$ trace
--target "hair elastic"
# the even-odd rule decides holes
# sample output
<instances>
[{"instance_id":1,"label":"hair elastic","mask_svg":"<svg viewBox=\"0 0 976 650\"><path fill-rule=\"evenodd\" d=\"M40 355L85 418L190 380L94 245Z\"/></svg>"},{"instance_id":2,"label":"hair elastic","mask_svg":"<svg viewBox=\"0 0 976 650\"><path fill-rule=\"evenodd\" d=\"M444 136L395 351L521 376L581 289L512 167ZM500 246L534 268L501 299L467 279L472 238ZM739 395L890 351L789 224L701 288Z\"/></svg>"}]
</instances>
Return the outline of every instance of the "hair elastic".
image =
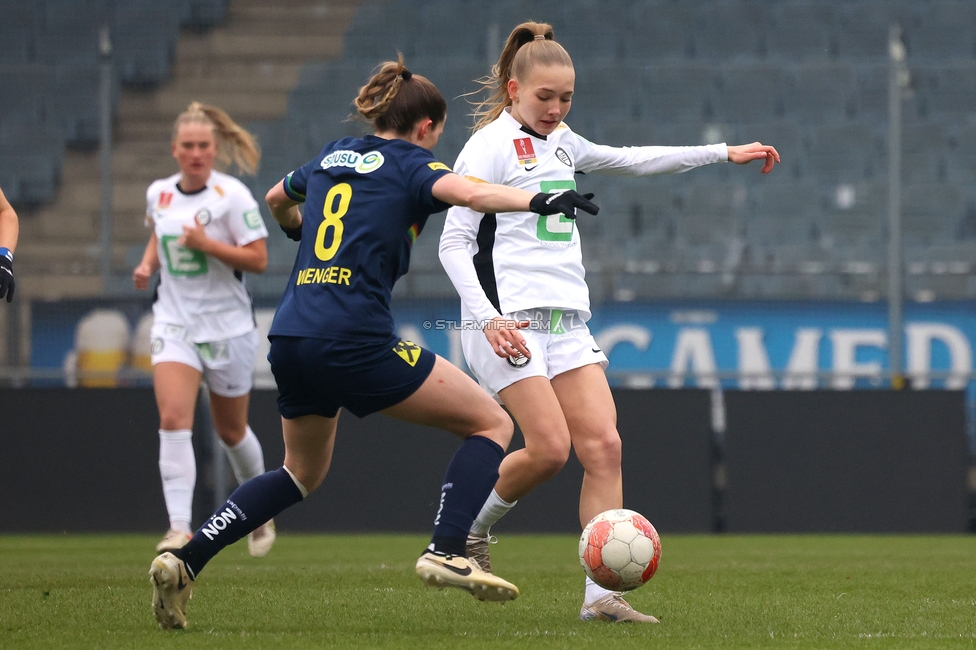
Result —
<instances>
[{"instance_id":1,"label":"hair elastic","mask_svg":"<svg viewBox=\"0 0 976 650\"><path fill-rule=\"evenodd\" d=\"M404 82L408 81L412 78L412 73L408 70L404 68L400 74Z\"/></svg>"},{"instance_id":2,"label":"hair elastic","mask_svg":"<svg viewBox=\"0 0 976 650\"><path fill-rule=\"evenodd\" d=\"M534 36L534 40L546 40L545 37L546 36L541 34L537 34Z\"/></svg>"}]
</instances>

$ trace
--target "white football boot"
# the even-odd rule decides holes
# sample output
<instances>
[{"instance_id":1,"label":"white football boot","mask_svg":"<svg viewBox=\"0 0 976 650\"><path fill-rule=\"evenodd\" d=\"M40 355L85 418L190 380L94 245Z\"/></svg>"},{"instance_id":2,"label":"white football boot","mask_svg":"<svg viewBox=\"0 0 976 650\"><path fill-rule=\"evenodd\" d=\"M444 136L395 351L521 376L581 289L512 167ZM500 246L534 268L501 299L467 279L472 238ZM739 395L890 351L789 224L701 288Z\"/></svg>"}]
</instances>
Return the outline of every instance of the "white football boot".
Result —
<instances>
[{"instance_id":1,"label":"white football boot","mask_svg":"<svg viewBox=\"0 0 976 650\"><path fill-rule=\"evenodd\" d=\"M421 555L416 564L416 572L422 581L429 587L441 589L448 587L458 588L468 592L477 599L484 601L505 602L517 598L520 592L515 585L499 577L483 571L473 562L467 558L453 555L440 555L427 551Z\"/></svg>"},{"instance_id":2,"label":"white football boot","mask_svg":"<svg viewBox=\"0 0 976 650\"><path fill-rule=\"evenodd\" d=\"M187 601L191 598L193 583L182 560L167 551L154 559L149 573L153 591L152 605L154 614L161 628L166 629L184 629L187 624L185 610Z\"/></svg>"},{"instance_id":3,"label":"white football boot","mask_svg":"<svg viewBox=\"0 0 976 650\"><path fill-rule=\"evenodd\" d=\"M655 617L638 612L617 593L610 593L589 604L584 603L579 614L580 620L597 620L611 622L627 622L656 623L660 622Z\"/></svg>"}]
</instances>

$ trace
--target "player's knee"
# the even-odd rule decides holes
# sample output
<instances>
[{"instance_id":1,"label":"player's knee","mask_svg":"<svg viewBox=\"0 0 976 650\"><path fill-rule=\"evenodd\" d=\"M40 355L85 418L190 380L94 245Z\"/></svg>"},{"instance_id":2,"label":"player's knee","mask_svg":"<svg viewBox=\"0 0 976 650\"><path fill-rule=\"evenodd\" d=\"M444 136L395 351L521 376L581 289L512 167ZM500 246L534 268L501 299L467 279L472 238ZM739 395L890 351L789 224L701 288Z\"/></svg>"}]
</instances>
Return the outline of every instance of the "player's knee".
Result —
<instances>
[{"instance_id":1,"label":"player's knee","mask_svg":"<svg viewBox=\"0 0 976 650\"><path fill-rule=\"evenodd\" d=\"M595 469L601 467L619 467L622 461L622 444L619 434L615 428L611 428L596 435L589 437L585 442L577 444L576 449L581 462L587 469Z\"/></svg>"},{"instance_id":2,"label":"player's knee","mask_svg":"<svg viewBox=\"0 0 976 650\"><path fill-rule=\"evenodd\" d=\"M501 407L494 403L492 403L493 408L488 409L481 423L476 429L479 434L484 436L495 442L506 450L514 434L514 425L511 418Z\"/></svg>"},{"instance_id":3,"label":"player's knee","mask_svg":"<svg viewBox=\"0 0 976 650\"><path fill-rule=\"evenodd\" d=\"M569 458L570 450L570 444L553 443L539 448L538 446L530 453L535 463L538 475L545 478L547 480L559 472L565 465Z\"/></svg>"},{"instance_id":4,"label":"player's knee","mask_svg":"<svg viewBox=\"0 0 976 650\"><path fill-rule=\"evenodd\" d=\"M175 430L188 429L192 428L192 415L189 416L180 409L172 408L160 410L160 429L165 430Z\"/></svg>"},{"instance_id":5,"label":"player's knee","mask_svg":"<svg viewBox=\"0 0 976 650\"><path fill-rule=\"evenodd\" d=\"M246 427L226 426L215 425L215 429L218 436L225 446L231 447L235 447L244 439L246 432Z\"/></svg>"}]
</instances>

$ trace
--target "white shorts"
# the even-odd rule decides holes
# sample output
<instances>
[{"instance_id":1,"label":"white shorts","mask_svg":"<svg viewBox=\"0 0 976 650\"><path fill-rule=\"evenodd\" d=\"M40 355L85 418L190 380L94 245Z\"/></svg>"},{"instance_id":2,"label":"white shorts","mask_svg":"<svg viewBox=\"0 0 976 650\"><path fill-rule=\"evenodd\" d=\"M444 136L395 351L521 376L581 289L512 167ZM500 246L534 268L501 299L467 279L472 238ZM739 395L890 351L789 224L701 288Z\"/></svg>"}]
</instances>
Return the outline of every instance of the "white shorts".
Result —
<instances>
[{"instance_id":1,"label":"white shorts","mask_svg":"<svg viewBox=\"0 0 976 650\"><path fill-rule=\"evenodd\" d=\"M606 369L609 360L599 347L578 312L546 308L529 310L503 315L506 319L530 321L530 328L520 330L532 355L526 363L518 363L508 357L503 358L495 355L482 329L461 329L462 350L469 368L482 386L495 397L503 389L522 379L535 376L541 376L550 379L570 370L592 364L599 364Z\"/></svg>"},{"instance_id":2,"label":"white shorts","mask_svg":"<svg viewBox=\"0 0 976 650\"><path fill-rule=\"evenodd\" d=\"M257 329L229 340L201 343L188 342L185 327L162 323L153 325L151 329L151 361L153 365L163 362L175 362L190 366L202 373L211 391L224 397L240 397L250 392L259 338Z\"/></svg>"}]
</instances>

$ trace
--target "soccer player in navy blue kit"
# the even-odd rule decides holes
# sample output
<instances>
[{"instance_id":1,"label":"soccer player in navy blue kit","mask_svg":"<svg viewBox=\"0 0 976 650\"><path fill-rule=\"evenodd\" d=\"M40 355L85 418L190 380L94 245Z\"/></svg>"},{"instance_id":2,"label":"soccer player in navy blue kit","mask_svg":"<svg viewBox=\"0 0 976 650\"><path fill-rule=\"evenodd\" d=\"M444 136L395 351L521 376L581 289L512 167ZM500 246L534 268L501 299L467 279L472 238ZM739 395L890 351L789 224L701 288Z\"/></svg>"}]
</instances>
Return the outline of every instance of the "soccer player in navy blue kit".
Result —
<instances>
[{"instance_id":1,"label":"soccer player in navy blue kit","mask_svg":"<svg viewBox=\"0 0 976 650\"><path fill-rule=\"evenodd\" d=\"M394 283L407 271L411 246L431 214L459 204L485 212L530 211L574 217L577 207L595 214L598 208L576 192L542 193L471 181L456 175L430 153L443 130L447 105L437 88L426 78L409 73L401 61L384 63L356 98L357 111L374 126L374 135L333 141L312 161L290 174L266 194L272 214L289 237L300 241L296 262L270 332L270 360L278 387L285 448L284 466L242 484L183 548L159 556L152 562L153 610L161 628L173 629L186 627L185 606L198 573L220 550L305 497L322 483L330 465L340 407L362 418L377 411L401 420L442 428L464 439L446 471L431 543L416 563L416 573L428 586L462 588L481 600L504 601L518 597L518 587L477 567L466 558L465 543L471 525L497 480L499 465L514 432L510 417L473 380L441 357L396 336L389 304Z\"/></svg>"}]
</instances>

